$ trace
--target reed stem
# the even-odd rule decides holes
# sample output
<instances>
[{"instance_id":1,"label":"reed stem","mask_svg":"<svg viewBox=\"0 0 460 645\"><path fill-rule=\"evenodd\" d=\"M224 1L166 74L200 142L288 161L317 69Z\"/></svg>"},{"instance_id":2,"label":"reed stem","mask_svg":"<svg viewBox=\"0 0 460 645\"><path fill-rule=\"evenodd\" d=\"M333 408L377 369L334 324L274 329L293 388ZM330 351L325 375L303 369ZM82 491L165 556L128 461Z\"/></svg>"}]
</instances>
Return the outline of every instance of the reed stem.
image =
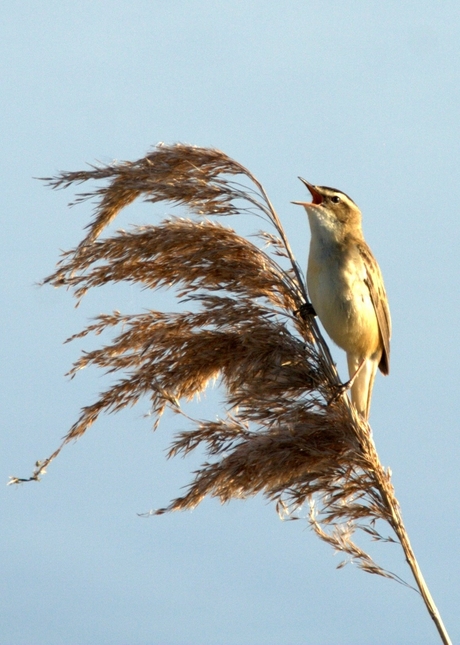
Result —
<instances>
[{"instance_id":1,"label":"reed stem","mask_svg":"<svg viewBox=\"0 0 460 645\"><path fill-rule=\"evenodd\" d=\"M376 473L377 480L381 483L380 492L391 516L391 525L398 538L405 555L406 560L411 570L416 583L427 609L436 627L444 645L453 645L437 607L430 592L412 548L409 537L402 519L400 508L397 500L393 493L392 488L388 486L388 478L380 465L379 472ZM376 454L374 442L370 439L372 445L372 449Z\"/></svg>"}]
</instances>

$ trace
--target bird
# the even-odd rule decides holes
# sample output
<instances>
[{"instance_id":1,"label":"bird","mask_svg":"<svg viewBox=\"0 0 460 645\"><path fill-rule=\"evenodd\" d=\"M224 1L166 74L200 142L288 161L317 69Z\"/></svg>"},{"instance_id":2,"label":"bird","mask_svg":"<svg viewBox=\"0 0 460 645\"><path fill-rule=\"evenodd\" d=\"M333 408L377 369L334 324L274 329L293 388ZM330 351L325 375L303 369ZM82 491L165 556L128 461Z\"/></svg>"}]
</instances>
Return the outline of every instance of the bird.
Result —
<instances>
[{"instance_id":1,"label":"bird","mask_svg":"<svg viewBox=\"0 0 460 645\"><path fill-rule=\"evenodd\" d=\"M346 352L349 380L345 385L350 391L352 402L361 416L367 421L369 417L372 392L377 368L385 375L389 375L390 359L391 319L388 301L380 268L363 236L361 211L349 196L334 188L314 185L299 177L311 194L312 202L292 202L304 207L308 216L311 236L307 272L307 288L314 310L331 340Z\"/></svg>"}]
</instances>

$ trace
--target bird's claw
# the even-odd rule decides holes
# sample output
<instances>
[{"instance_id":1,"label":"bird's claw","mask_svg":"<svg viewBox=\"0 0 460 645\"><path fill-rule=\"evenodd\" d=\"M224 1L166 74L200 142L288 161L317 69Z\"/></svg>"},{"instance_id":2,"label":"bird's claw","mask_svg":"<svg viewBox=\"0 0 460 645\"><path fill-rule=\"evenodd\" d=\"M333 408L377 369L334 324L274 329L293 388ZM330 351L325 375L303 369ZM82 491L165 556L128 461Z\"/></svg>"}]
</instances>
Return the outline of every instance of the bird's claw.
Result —
<instances>
[{"instance_id":1,"label":"bird's claw","mask_svg":"<svg viewBox=\"0 0 460 645\"><path fill-rule=\"evenodd\" d=\"M300 315L302 319L306 320L308 316L315 316L317 315L315 310L311 302L304 302L299 309L295 311L295 314L299 314Z\"/></svg>"},{"instance_id":2,"label":"bird's claw","mask_svg":"<svg viewBox=\"0 0 460 645\"><path fill-rule=\"evenodd\" d=\"M338 384L340 385L335 386L335 390L331 397L328 399L327 404L329 406L333 405L337 400L349 390L352 384L353 378L344 383Z\"/></svg>"}]
</instances>

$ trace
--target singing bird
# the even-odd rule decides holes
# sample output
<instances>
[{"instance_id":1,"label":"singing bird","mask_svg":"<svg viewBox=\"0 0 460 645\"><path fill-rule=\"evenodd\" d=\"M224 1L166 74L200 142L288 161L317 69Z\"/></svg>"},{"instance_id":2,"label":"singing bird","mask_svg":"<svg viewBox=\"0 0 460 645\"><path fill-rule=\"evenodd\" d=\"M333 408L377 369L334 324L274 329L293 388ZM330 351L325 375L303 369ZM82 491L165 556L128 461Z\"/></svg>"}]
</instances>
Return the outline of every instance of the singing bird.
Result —
<instances>
[{"instance_id":1,"label":"singing bird","mask_svg":"<svg viewBox=\"0 0 460 645\"><path fill-rule=\"evenodd\" d=\"M304 207L308 215L311 237L307 274L307 285L313 307L330 338L346 352L350 379L351 399L360 414L367 420L369 416L371 397L377 366L385 376L389 373L391 321L387 297L380 268L364 239L361 224L361 212L352 199L344 193L333 188L313 185L300 178L312 195L312 202L293 202Z\"/></svg>"}]
</instances>

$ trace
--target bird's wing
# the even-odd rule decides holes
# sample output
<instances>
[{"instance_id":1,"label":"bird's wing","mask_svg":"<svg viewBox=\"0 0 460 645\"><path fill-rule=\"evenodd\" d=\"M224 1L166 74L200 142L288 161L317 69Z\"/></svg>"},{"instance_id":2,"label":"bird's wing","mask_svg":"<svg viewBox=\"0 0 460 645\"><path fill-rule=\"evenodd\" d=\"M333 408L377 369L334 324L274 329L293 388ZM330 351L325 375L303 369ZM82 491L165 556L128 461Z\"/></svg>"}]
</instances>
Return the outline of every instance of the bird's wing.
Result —
<instances>
[{"instance_id":1,"label":"bird's wing","mask_svg":"<svg viewBox=\"0 0 460 645\"><path fill-rule=\"evenodd\" d=\"M365 278L365 282L369 290L376 314L383 345L383 351L379 366L380 371L385 375L389 374L390 356L391 320L387 297L381 272L377 262L369 248L365 242L361 241L359 245L359 250L365 264L367 277Z\"/></svg>"}]
</instances>

